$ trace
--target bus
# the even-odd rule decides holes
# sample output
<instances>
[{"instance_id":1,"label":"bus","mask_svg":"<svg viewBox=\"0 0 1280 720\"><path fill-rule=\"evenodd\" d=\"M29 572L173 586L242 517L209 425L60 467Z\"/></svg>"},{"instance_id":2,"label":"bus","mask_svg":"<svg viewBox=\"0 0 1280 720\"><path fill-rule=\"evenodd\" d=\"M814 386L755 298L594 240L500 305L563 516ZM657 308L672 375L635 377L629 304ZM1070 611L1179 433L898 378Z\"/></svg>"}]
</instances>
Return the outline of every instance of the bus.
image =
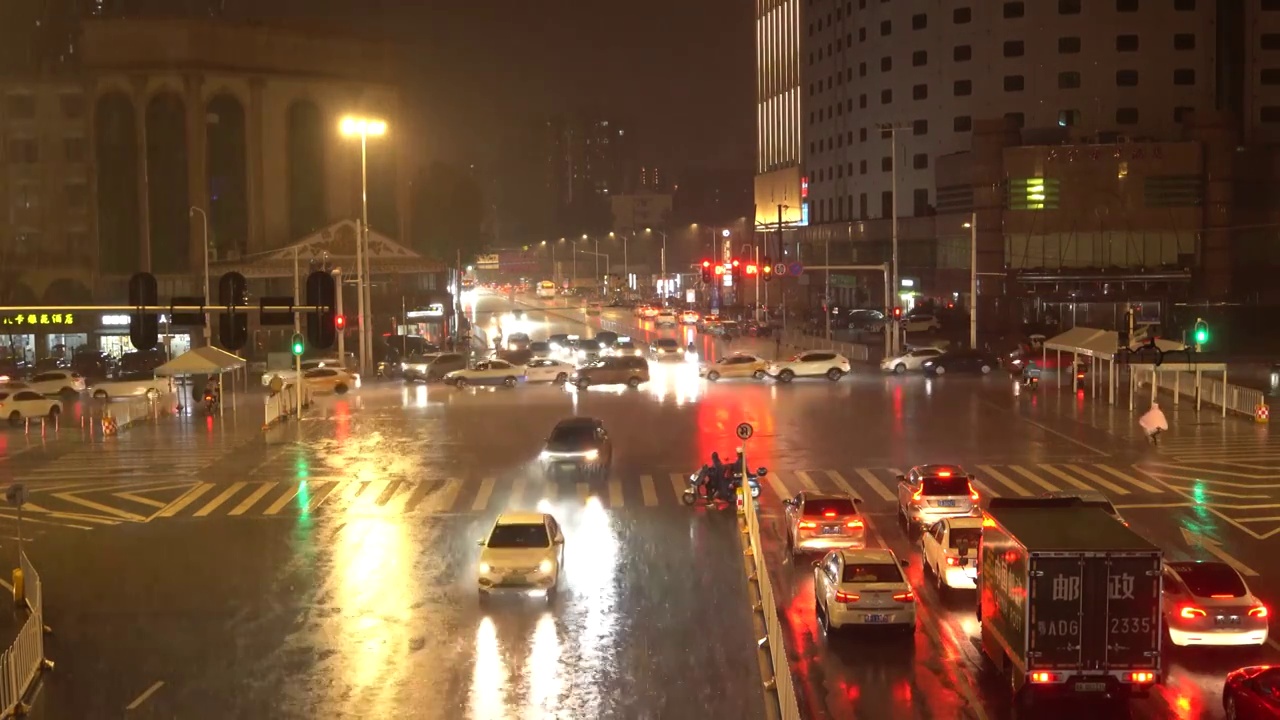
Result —
<instances>
[{"instance_id":1,"label":"bus","mask_svg":"<svg viewBox=\"0 0 1280 720\"><path fill-rule=\"evenodd\" d=\"M538 283L536 291L536 296L540 298L555 298L557 295L557 287L555 283L549 280L545 280Z\"/></svg>"}]
</instances>

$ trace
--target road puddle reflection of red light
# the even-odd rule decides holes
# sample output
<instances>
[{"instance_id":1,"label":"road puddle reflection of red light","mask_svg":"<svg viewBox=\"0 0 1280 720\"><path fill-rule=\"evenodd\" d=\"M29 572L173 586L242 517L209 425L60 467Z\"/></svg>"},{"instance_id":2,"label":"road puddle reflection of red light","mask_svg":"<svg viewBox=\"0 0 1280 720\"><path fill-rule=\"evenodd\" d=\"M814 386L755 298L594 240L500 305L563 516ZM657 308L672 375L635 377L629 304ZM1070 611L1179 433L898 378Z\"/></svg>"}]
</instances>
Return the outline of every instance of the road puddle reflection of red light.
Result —
<instances>
[{"instance_id":1,"label":"road puddle reflection of red light","mask_svg":"<svg viewBox=\"0 0 1280 720\"><path fill-rule=\"evenodd\" d=\"M349 404L345 401L336 402L333 408L335 423L335 440L340 443L345 441L350 436L350 411Z\"/></svg>"},{"instance_id":2,"label":"road puddle reflection of red light","mask_svg":"<svg viewBox=\"0 0 1280 720\"><path fill-rule=\"evenodd\" d=\"M733 457L724 455L741 444L735 433L737 425L745 421L754 427L754 435L748 449L748 462L754 467L759 466L757 460L764 460L772 456L774 448L773 439L775 428L769 397L766 393L751 392L735 393L718 392L703 395L698 407L698 450L701 457L708 458L711 452L720 452L724 461L731 461Z\"/></svg>"},{"instance_id":3,"label":"road puddle reflection of red light","mask_svg":"<svg viewBox=\"0 0 1280 720\"><path fill-rule=\"evenodd\" d=\"M1189 677L1179 672L1173 672L1167 677L1164 686L1155 686L1154 693L1162 695L1172 713L1168 716L1174 720L1194 720L1208 715L1208 709L1203 689L1197 685L1193 677Z\"/></svg>"}]
</instances>

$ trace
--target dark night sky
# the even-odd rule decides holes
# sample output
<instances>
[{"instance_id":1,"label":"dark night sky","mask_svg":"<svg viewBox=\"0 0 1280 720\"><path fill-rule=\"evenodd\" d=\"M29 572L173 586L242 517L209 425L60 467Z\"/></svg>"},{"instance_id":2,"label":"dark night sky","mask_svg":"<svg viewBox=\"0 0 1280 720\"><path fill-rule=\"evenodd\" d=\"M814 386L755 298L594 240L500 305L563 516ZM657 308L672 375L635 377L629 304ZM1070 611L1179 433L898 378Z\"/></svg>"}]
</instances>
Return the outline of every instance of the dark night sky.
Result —
<instances>
[{"instance_id":1,"label":"dark night sky","mask_svg":"<svg viewBox=\"0 0 1280 720\"><path fill-rule=\"evenodd\" d=\"M750 170L754 161L754 58L751 4L738 0L447 0L432 0L407 11L403 0L364 0L358 3L365 18L377 18L412 49L415 78L406 83L416 102L424 104L420 132L438 140L427 145L428 152L453 160L489 159L508 129L550 113L594 109L628 126L641 151L638 159L676 170L690 165Z\"/></svg>"}]
</instances>

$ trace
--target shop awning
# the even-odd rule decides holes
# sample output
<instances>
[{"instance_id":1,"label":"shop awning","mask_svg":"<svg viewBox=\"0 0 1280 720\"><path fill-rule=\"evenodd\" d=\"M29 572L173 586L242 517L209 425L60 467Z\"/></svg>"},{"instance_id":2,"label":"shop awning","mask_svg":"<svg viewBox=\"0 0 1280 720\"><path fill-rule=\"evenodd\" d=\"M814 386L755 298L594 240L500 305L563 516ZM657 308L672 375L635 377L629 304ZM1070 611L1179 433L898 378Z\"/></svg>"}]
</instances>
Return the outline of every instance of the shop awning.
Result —
<instances>
[{"instance_id":1,"label":"shop awning","mask_svg":"<svg viewBox=\"0 0 1280 720\"><path fill-rule=\"evenodd\" d=\"M185 353L156 368L154 373L159 376L204 375L218 374L243 367L246 363L245 359L212 346L205 346Z\"/></svg>"}]
</instances>

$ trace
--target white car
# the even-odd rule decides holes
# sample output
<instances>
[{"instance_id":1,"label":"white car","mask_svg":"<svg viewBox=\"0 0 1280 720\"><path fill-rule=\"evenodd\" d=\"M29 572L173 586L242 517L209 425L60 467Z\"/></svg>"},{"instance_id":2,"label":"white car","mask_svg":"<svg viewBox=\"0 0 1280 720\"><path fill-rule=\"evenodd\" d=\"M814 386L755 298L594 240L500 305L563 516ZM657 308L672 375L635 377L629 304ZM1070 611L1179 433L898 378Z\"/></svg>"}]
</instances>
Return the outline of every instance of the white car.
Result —
<instances>
[{"instance_id":1,"label":"white car","mask_svg":"<svg viewBox=\"0 0 1280 720\"><path fill-rule=\"evenodd\" d=\"M851 626L887 626L913 633L916 622L915 595L902 570L909 564L904 560L900 562L890 549L835 549L814 564L815 607L819 622L827 633Z\"/></svg>"},{"instance_id":2,"label":"white car","mask_svg":"<svg viewBox=\"0 0 1280 720\"><path fill-rule=\"evenodd\" d=\"M143 396L154 399L165 393L172 392L172 381L168 378L158 377L148 372L123 375L115 379L96 381L86 389L92 398L107 400L122 397L138 397Z\"/></svg>"},{"instance_id":3,"label":"white car","mask_svg":"<svg viewBox=\"0 0 1280 720\"><path fill-rule=\"evenodd\" d=\"M474 368L458 370L449 373L444 376L444 382L451 384L460 389L473 385L503 385L510 388L515 386L526 379L525 369L504 360L496 359L477 363Z\"/></svg>"},{"instance_id":4,"label":"white car","mask_svg":"<svg viewBox=\"0 0 1280 720\"><path fill-rule=\"evenodd\" d=\"M16 389L10 384L0 387L0 416L7 417L13 425L19 425L24 418L47 416L51 418L61 413L61 403L57 400L48 398L38 392L28 389Z\"/></svg>"},{"instance_id":5,"label":"white car","mask_svg":"<svg viewBox=\"0 0 1280 720\"><path fill-rule=\"evenodd\" d=\"M528 362L524 367L524 372L527 382L552 382L558 384L563 384L577 367L571 363L561 360L549 358L539 358Z\"/></svg>"},{"instance_id":6,"label":"white car","mask_svg":"<svg viewBox=\"0 0 1280 720\"><path fill-rule=\"evenodd\" d=\"M679 324L675 312L669 309L660 310L654 319L655 325L658 327L669 326L676 326Z\"/></svg>"},{"instance_id":7,"label":"white car","mask_svg":"<svg viewBox=\"0 0 1280 720\"><path fill-rule=\"evenodd\" d=\"M921 553L923 568L927 574L932 573L940 593L949 589L976 589L977 560L982 531L982 517L955 517L938 521L921 535Z\"/></svg>"},{"instance_id":8,"label":"white car","mask_svg":"<svg viewBox=\"0 0 1280 720\"><path fill-rule=\"evenodd\" d=\"M1165 627L1172 644L1180 647L1194 645L1237 646L1261 646L1267 642L1269 630L1269 608L1254 595L1238 572L1228 564L1219 562L1166 562L1164 566L1161 601Z\"/></svg>"},{"instance_id":9,"label":"white car","mask_svg":"<svg viewBox=\"0 0 1280 720\"><path fill-rule=\"evenodd\" d=\"M691 310L684 310L680 316L680 323L686 325L696 325L700 319L700 315L698 312Z\"/></svg>"},{"instance_id":10,"label":"white car","mask_svg":"<svg viewBox=\"0 0 1280 720\"><path fill-rule=\"evenodd\" d=\"M361 381L359 375L336 367L322 367L303 372L303 380L311 391L317 393L330 393L341 395L361 386Z\"/></svg>"},{"instance_id":11,"label":"white car","mask_svg":"<svg viewBox=\"0 0 1280 720\"><path fill-rule=\"evenodd\" d=\"M73 396L85 391L86 387L86 380L80 374L69 370L54 370L36 374L27 381L31 389L43 395L56 395Z\"/></svg>"},{"instance_id":12,"label":"white car","mask_svg":"<svg viewBox=\"0 0 1280 720\"><path fill-rule=\"evenodd\" d=\"M912 349L896 357L887 358L881 361L880 367L884 371L889 371L900 374L910 371L920 371L924 362L942 355L944 351L940 349L930 347Z\"/></svg>"},{"instance_id":13,"label":"white car","mask_svg":"<svg viewBox=\"0 0 1280 720\"><path fill-rule=\"evenodd\" d=\"M852 370L850 361L842 355L826 350L815 350L802 353L786 361L771 363L768 374L783 382L788 382L797 377L825 377L832 381L837 381Z\"/></svg>"},{"instance_id":14,"label":"white car","mask_svg":"<svg viewBox=\"0 0 1280 720\"><path fill-rule=\"evenodd\" d=\"M903 330L908 333L925 332L936 332L941 330L941 323L934 315L921 313L907 316L900 321Z\"/></svg>"},{"instance_id":15,"label":"white car","mask_svg":"<svg viewBox=\"0 0 1280 720\"><path fill-rule=\"evenodd\" d=\"M487 537L479 541L481 551L478 566L478 590L482 600L494 592L513 591L535 596L552 597L556 591L564 558L564 536L559 524L551 514L531 512L505 512L500 514Z\"/></svg>"}]
</instances>

